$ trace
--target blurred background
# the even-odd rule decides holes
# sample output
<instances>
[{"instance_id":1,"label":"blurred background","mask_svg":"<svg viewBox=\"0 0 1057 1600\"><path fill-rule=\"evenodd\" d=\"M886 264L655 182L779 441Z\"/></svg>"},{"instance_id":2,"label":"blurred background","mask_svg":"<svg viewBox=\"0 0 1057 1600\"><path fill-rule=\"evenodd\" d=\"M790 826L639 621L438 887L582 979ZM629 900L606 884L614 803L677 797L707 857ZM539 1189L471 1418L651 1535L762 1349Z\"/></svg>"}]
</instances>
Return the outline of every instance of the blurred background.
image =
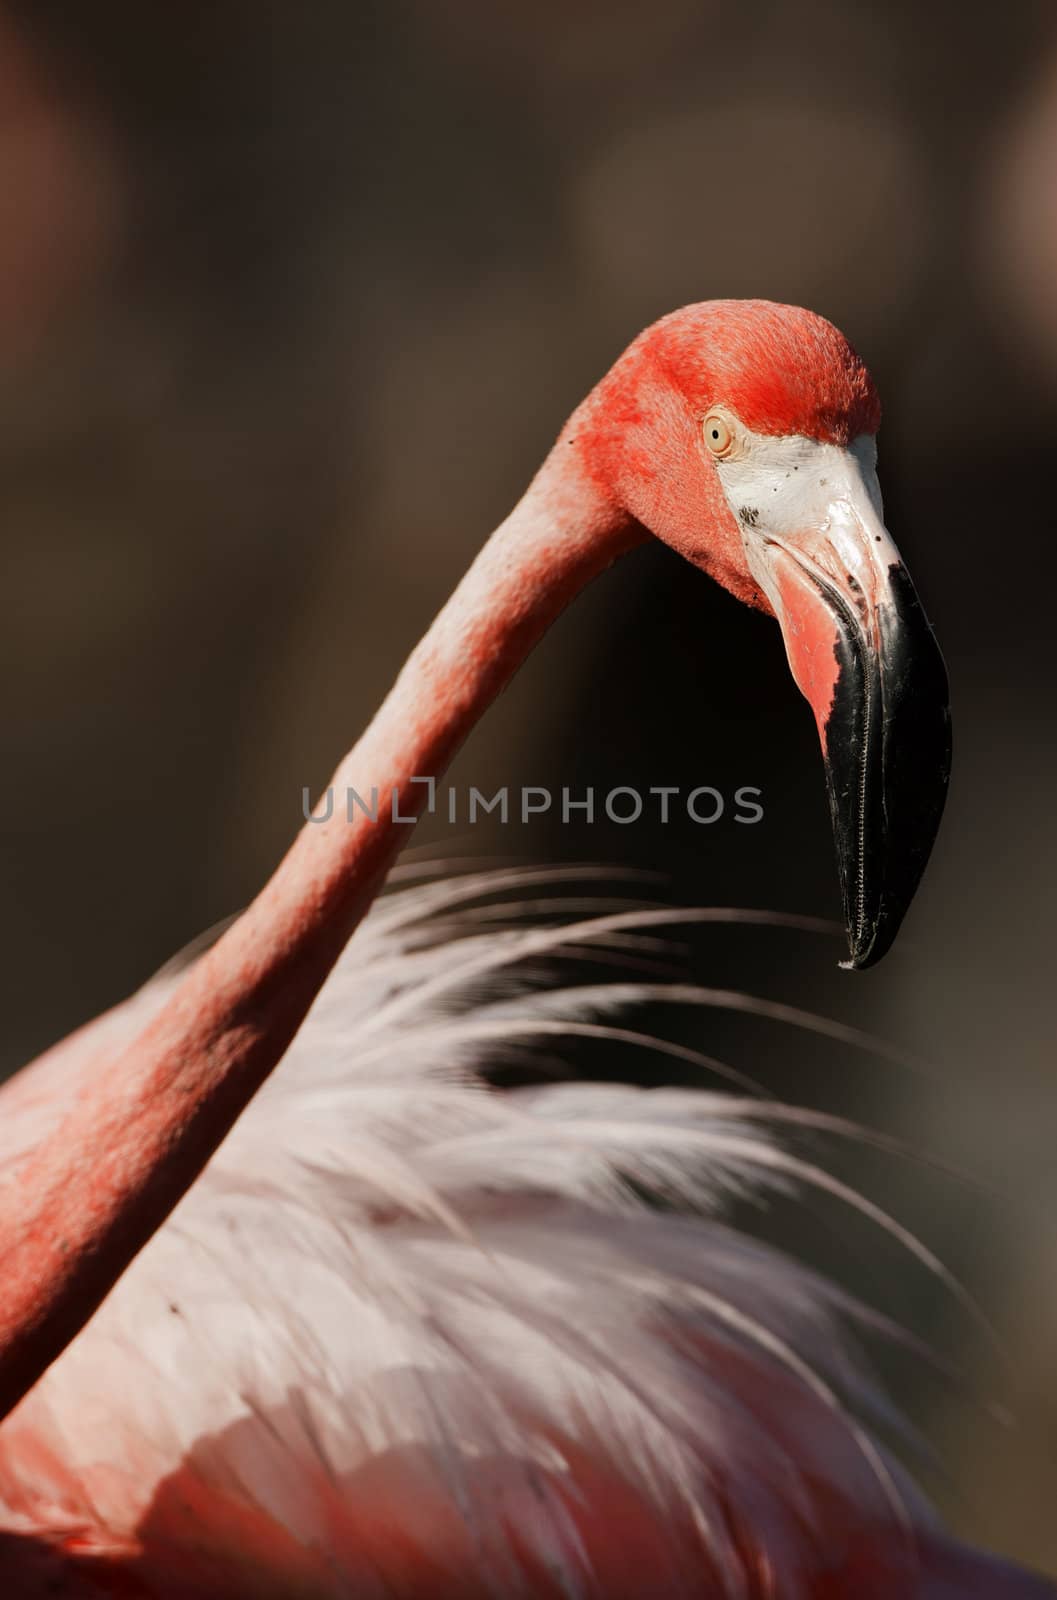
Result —
<instances>
[{"instance_id":1,"label":"blurred background","mask_svg":"<svg viewBox=\"0 0 1057 1600\"><path fill-rule=\"evenodd\" d=\"M106 0L0 0L0 587L4 1072L130 990L187 938L250 898L300 823L303 784L319 789L481 541L520 493L566 415L642 325L686 300L754 295L803 303L836 320L871 364L886 404L880 459L888 516L947 652L954 697L957 761L946 825L901 943L877 972L838 972L839 942L802 934L733 930L695 938L688 957L699 976L801 1004L874 1030L928 1064L904 1067L770 1025L704 1015L664 1023L792 1098L856 1117L925 1151L933 1165L854 1151L836 1165L940 1255L998 1328L997 1354L943 1288L876 1233L832 1213L774 1222L774 1231L920 1334L958 1374L938 1384L916 1362L885 1360L885 1374L937 1455L928 1486L963 1532L1057 1572L1057 1139L1053 658L1057 564L1057 23L1050 0L1005 0L1001 17L956 3L570 0L275 4L228 0L158 8ZM458 762L454 784L760 786L762 823L557 827L550 820L428 835L442 852L643 864L666 874L671 899L839 914L815 729L787 674L778 632L659 548L639 551L601 580L552 633Z\"/></svg>"}]
</instances>

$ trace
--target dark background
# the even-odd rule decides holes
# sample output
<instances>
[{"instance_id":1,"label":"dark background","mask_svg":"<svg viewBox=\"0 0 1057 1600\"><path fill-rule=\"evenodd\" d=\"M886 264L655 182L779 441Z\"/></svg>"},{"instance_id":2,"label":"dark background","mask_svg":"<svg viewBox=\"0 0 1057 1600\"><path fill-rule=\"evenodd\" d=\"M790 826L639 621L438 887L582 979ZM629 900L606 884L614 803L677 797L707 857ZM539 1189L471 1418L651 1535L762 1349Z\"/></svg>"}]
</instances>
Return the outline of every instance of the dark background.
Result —
<instances>
[{"instance_id":1,"label":"dark background","mask_svg":"<svg viewBox=\"0 0 1057 1600\"><path fill-rule=\"evenodd\" d=\"M974 1537L1056 1570L1057 1116L1054 1029L1054 426L1057 409L1057 29L1050 0L1008 0L1001 6L649 0L276 5L0 3L0 682L0 879L5 903L3 1067L10 1068L135 986L185 939L251 897L299 823L302 784L321 785L487 532L508 511L569 411L641 325L688 299L758 295L806 304L838 321L872 365L886 404L880 467L889 518L949 656L956 722L956 768L946 826L901 944L877 973L839 973L838 944L803 935L737 931L693 941L698 975L793 1001L873 1029L931 1063L913 1071L769 1025L697 1017L692 1038L794 1098L854 1115L925 1150L944 1171L855 1152L842 1169L937 1250L998 1326L997 1356L940 1286L874 1234L843 1217L795 1238L831 1271L918 1330L963 1376L946 1387L896 1365L890 1377L945 1468L931 1484L949 1516ZM558 626L458 761L455 784L759 784L767 811L759 827L485 827L440 849L637 863L665 871L675 899L837 914L837 892L813 722L788 678L777 633L661 549L646 549L609 573Z\"/></svg>"}]
</instances>

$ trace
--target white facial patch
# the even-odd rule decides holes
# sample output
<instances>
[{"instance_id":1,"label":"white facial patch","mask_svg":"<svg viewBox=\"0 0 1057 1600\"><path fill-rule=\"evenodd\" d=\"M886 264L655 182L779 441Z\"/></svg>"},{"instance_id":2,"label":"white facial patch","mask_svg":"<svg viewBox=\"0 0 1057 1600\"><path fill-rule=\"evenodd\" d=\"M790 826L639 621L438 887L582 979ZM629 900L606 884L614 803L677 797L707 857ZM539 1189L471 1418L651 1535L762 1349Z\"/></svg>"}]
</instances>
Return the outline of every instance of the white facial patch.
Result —
<instances>
[{"instance_id":1,"label":"white facial patch","mask_svg":"<svg viewBox=\"0 0 1057 1600\"><path fill-rule=\"evenodd\" d=\"M773 604L774 570L762 557L768 543L793 548L801 558L844 583L851 578L869 594L875 575L900 559L882 521L882 500L876 472L876 444L873 436L861 435L846 447L797 435L774 436L755 433L737 424L734 448L714 463L727 503L742 532L746 557L751 572Z\"/></svg>"}]
</instances>

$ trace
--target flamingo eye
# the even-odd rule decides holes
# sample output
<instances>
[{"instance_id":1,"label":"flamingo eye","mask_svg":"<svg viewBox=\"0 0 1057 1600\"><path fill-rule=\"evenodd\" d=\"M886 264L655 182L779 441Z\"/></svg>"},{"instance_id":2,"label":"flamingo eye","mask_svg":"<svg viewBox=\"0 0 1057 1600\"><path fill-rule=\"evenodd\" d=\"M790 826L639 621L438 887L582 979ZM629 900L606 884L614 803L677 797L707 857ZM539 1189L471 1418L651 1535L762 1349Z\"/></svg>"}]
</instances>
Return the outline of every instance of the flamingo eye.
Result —
<instances>
[{"instance_id":1,"label":"flamingo eye","mask_svg":"<svg viewBox=\"0 0 1057 1600\"><path fill-rule=\"evenodd\" d=\"M703 420L703 432L706 445L715 456L722 457L729 453L734 443L734 432L729 422L723 415L714 412L708 414Z\"/></svg>"}]
</instances>

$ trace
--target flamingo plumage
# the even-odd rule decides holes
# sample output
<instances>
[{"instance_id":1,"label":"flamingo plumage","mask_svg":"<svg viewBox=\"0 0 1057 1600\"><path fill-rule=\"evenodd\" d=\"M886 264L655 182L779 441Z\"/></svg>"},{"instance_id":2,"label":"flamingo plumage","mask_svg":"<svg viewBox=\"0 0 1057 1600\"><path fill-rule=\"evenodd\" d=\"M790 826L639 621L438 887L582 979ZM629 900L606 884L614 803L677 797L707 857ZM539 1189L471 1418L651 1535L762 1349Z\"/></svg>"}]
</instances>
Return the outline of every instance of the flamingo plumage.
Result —
<instances>
[{"instance_id":1,"label":"flamingo plumage","mask_svg":"<svg viewBox=\"0 0 1057 1600\"><path fill-rule=\"evenodd\" d=\"M550 623L596 573L645 537L659 537L782 625L792 670L814 710L825 758L853 966L883 956L921 875L942 808L950 753L945 674L931 633L882 520L872 455L880 407L867 371L835 328L810 313L760 302L712 302L675 313L641 335L569 422L525 498L487 543L334 778L334 789L385 800L311 820L256 901L215 940L22 1072L2 1090L3 1303L0 1318L0 1572L16 1595L269 1596L711 1595L749 1600L903 1595L1043 1597L1050 1585L950 1543L871 1426L883 1409L848 1336L859 1312L808 1270L734 1231L722 1215L730 1197L818 1183L852 1201L783 1136L797 1119L744 1094L562 1082L497 1094L487 1078L511 1051L581 1033L630 1041L627 1007L657 994L649 983L539 987L539 971L577 946L618 949L664 914L636 907L542 927L496 917L503 877L379 891L451 756Z\"/></svg>"}]
</instances>

